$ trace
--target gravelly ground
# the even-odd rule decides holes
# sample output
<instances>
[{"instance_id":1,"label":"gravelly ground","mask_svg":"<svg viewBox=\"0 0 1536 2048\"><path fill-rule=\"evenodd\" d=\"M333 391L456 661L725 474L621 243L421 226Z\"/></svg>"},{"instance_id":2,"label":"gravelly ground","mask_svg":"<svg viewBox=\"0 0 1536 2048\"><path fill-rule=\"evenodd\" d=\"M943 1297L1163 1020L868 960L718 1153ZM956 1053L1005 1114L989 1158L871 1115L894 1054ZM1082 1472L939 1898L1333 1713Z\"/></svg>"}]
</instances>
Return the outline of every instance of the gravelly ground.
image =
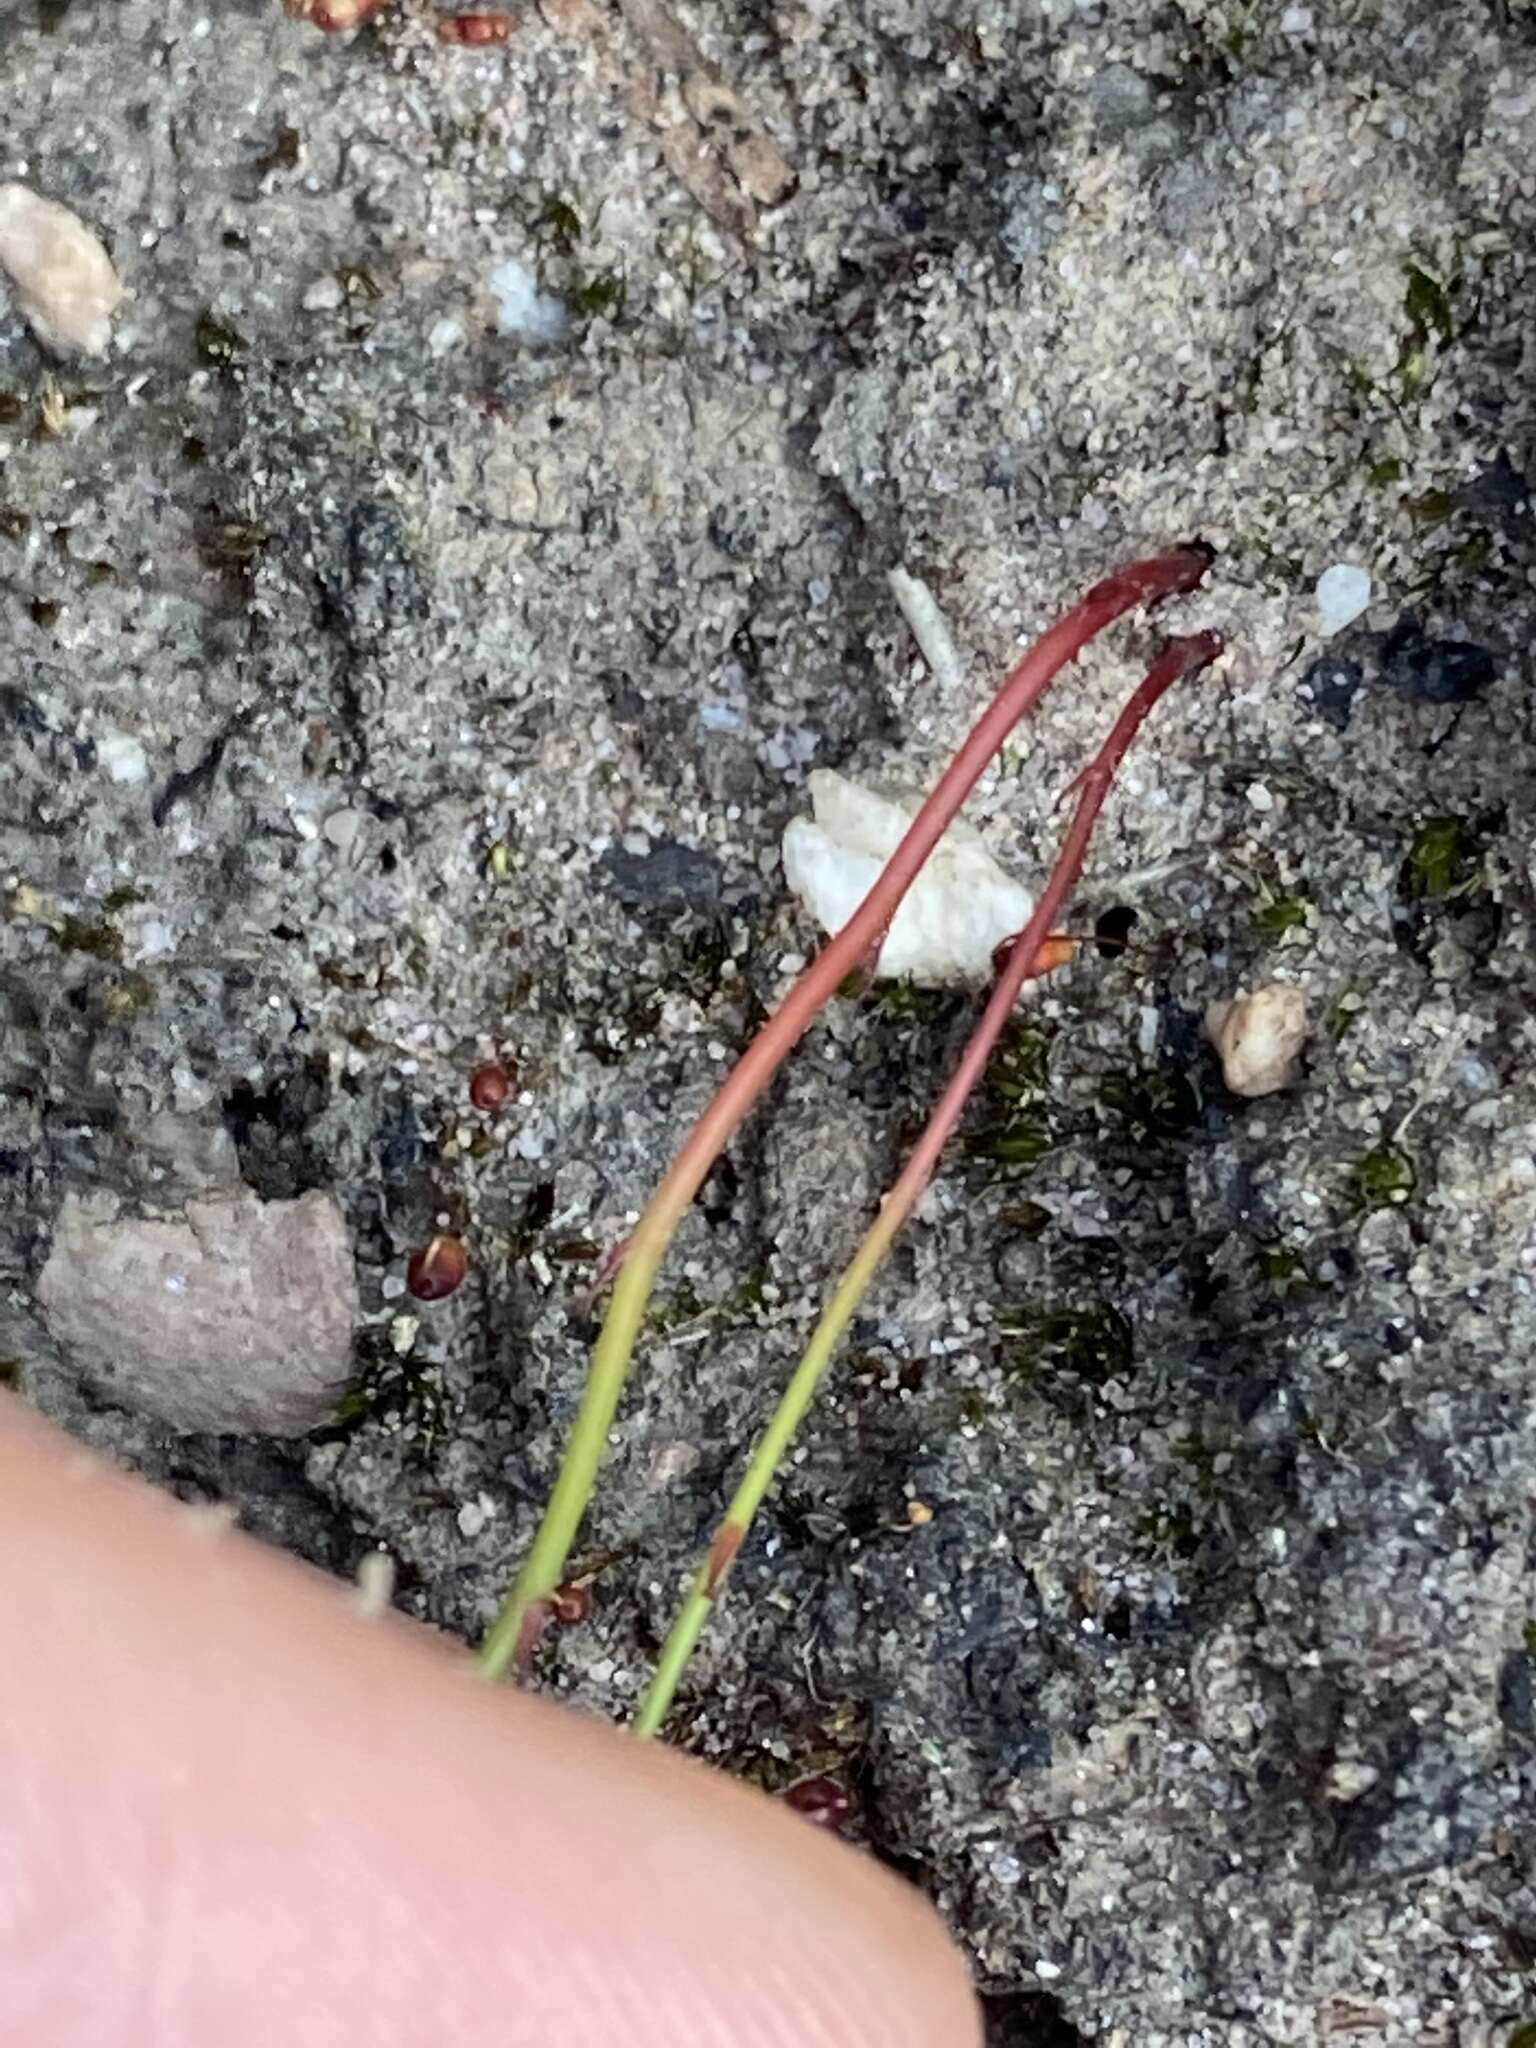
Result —
<instances>
[{"instance_id":1,"label":"gravelly ground","mask_svg":"<svg viewBox=\"0 0 1536 2048\"><path fill-rule=\"evenodd\" d=\"M868 1309L695 1670L676 1733L766 1783L834 1763L857 1783L866 1838L929 1888L974 1952L1003 2037L1116 2044L1505 2043L1536 2010L1533 1250L1531 275L1536 18L1526 4L1101 5L543 0L498 52L446 49L409 10L332 40L259 0L10 0L0 170L70 204L104 234L131 290L105 364L52 364L0 298L0 719L4 720L0 1309L12 1373L54 1415L189 1497L233 1496L249 1524L342 1572L383 1546L409 1610L478 1632L527 1539L577 1395L588 1340L579 1289L812 935L782 887L776 848L812 765L924 787L1019 646L1117 560L1199 532L1221 552L1206 591L1171 615L1227 635L1224 664L1160 709L1109 813L1073 923L1134 907L1132 951L1076 963L1038 1001ZM969 999L895 991L834 1006L680 1236L586 1542L595 1612L550 1648L546 1683L607 1713L624 1712L740 1452L967 1028ZM362 1302L355 1420L306 1440L177 1436L81 1380L40 1322L33 1292L66 1193L172 1213L221 1125L257 1194L332 1190L350 1225ZM1056 794L1109 720L1150 640L1128 627L1072 672L970 813L1014 872L1041 874ZM1275 978L1303 987L1317 1022L1296 1087L1252 1105L1228 1096L1197 1025L1206 1001ZM971 680L930 680L884 583L897 563L928 579ZM464 1229L474 1273L452 1301L418 1312L400 1276L436 1216ZM1333 562L1367 567L1377 601L1324 647L1312 588ZM545 292L542 336L499 332L492 275L511 261ZM516 1106L488 1121L467 1106L467 1072L493 1050L517 1059Z\"/></svg>"}]
</instances>

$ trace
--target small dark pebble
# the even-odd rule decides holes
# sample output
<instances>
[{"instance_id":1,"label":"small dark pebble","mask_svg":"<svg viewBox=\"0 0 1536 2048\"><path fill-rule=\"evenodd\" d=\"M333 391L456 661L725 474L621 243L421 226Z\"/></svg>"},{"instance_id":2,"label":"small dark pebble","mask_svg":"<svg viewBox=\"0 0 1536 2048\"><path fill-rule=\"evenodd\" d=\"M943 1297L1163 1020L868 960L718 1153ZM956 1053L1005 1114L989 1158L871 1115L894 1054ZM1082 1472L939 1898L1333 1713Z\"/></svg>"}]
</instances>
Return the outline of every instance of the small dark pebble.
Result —
<instances>
[{"instance_id":1,"label":"small dark pebble","mask_svg":"<svg viewBox=\"0 0 1536 2048\"><path fill-rule=\"evenodd\" d=\"M1356 697L1363 684L1363 674L1359 663L1326 653L1314 661L1301 679L1300 687L1310 698L1320 715L1338 730L1343 732L1348 726Z\"/></svg>"},{"instance_id":2,"label":"small dark pebble","mask_svg":"<svg viewBox=\"0 0 1536 2048\"><path fill-rule=\"evenodd\" d=\"M1408 612L1381 641L1379 649L1383 680L1401 695L1420 701L1439 704L1465 703L1475 698L1495 679L1495 662L1488 650L1472 642L1427 637L1415 616Z\"/></svg>"}]
</instances>

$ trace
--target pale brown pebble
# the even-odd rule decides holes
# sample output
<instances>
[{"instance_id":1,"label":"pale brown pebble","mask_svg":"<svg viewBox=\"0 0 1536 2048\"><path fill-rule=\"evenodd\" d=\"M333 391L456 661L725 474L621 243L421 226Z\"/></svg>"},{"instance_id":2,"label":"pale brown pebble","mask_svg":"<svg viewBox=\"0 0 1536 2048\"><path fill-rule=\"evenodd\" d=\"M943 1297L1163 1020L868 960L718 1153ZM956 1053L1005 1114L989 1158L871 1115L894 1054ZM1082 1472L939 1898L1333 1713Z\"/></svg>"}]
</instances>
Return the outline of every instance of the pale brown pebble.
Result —
<instances>
[{"instance_id":1,"label":"pale brown pebble","mask_svg":"<svg viewBox=\"0 0 1536 2048\"><path fill-rule=\"evenodd\" d=\"M124 296L124 288L101 242L71 210L17 182L0 185L0 265L14 284L24 314L40 342L57 355L101 356L109 346L112 316Z\"/></svg>"},{"instance_id":2,"label":"pale brown pebble","mask_svg":"<svg viewBox=\"0 0 1536 2048\"><path fill-rule=\"evenodd\" d=\"M1211 1003L1206 1012L1205 1029L1220 1058L1227 1087L1234 1093L1252 1099L1276 1092L1290 1081L1308 1029L1305 997L1299 989L1286 984L1271 984L1250 993L1241 991L1232 1001Z\"/></svg>"}]
</instances>

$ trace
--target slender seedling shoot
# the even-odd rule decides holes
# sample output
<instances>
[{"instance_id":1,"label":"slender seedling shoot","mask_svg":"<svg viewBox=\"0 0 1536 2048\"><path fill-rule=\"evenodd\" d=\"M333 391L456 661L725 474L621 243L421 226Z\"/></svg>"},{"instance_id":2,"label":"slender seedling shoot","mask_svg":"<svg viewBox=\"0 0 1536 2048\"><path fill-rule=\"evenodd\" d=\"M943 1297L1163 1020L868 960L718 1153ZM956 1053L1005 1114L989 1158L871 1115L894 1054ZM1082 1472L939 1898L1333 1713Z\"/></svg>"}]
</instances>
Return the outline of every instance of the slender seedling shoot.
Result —
<instances>
[{"instance_id":1,"label":"slender seedling shoot","mask_svg":"<svg viewBox=\"0 0 1536 2048\"><path fill-rule=\"evenodd\" d=\"M655 1735L665 1718L680 1677L766 1493L815 1394L836 1347L885 1254L921 1196L1027 980L1037 969L1041 945L1081 872L1091 836L1117 768L1148 712L1174 682L1207 666L1220 653L1221 641L1211 632L1169 642L1122 711L1106 741L1076 783L1077 805L1053 869L1026 927L1016 937L984 1011L947 1086L900 1175L884 1199L877 1218L844 1273L756 1449L664 1645L656 1672L633 1724L637 1736Z\"/></svg>"},{"instance_id":2,"label":"slender seedling shoot","mask_svg":"<svg viewBox=\"0 0 1536 2048\"><path fill-rule=\"evenodd\" d=\"M694 1127L628 1239L559 1474L527 1558L480 1651L483 1670L494 1677L523 1662L546 1621L591 1495L658 1268L678 1223L715 1161L814 1017L849 975L875 959L897 907L992 757L1058 673L1097 634L1127 610L1196 588L1213 558L1208 547L1194 543L1128 565L1093 587L1017 664L952 761L853 917L815 957L746 1050Z\"/></svg>"}]
</instances>

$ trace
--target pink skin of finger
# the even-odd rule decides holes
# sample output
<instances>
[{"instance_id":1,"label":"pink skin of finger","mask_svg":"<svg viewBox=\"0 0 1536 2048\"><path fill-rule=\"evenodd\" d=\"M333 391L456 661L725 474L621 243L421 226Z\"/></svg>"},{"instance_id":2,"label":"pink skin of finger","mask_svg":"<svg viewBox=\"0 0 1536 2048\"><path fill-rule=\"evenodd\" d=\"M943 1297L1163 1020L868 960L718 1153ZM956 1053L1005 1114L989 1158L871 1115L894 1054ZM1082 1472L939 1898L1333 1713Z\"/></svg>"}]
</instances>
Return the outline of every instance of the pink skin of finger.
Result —
<instances>
[{"instance_id":1,"label":"pink skin of finger","mask_svg":"<svg viewBox=\"0 0 1536 2048\"><path fill-rule=\"evenodd\" d=\"M353 1591L233 1531L217 1514L172 1503L66 1439L9 1396L0 1401L0 1831L0 2042L64 2048L337 2048L343 2043L519 2048L873 2048L976 2048L981 2032L962 1963L925 1903L873 1863L745 1787L567 1710L485 1682L461 1645L398 1617L367 1617Z\"/></svg>"}]
</instances>

